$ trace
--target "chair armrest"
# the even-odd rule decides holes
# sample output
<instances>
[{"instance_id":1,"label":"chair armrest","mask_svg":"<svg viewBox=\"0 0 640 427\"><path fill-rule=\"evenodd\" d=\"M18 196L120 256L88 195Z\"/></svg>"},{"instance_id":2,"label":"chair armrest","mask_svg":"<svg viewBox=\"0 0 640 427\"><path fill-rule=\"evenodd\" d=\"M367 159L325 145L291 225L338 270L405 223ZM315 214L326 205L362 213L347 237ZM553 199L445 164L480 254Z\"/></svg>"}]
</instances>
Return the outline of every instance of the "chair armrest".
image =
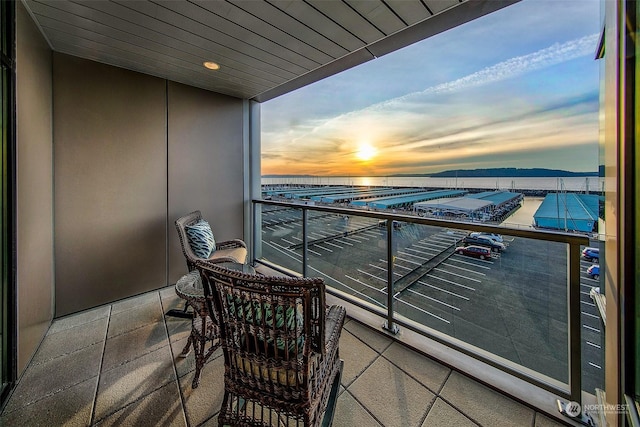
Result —
<instances>
[{"instance_id":1,"label":"chair armrest","mask_svg":"<svg viewBox=\"0 0 640 427\"><path fill-rule=\"evenodd\" d=\"M328 307L325 318L325 352L330 353L330 349L338 344L346 315L346 310L343 306L333 305Z\"/></svg>"},{"instance_id":2,"label":"chair armrest","mask_svg":"<svg viewBox=\"0 0 640 427\"><path fill-rule=\"evenodd\" d=\"M242 247L246 248L246 245L242 240L238 239L235 239L231 240L219 242L216 242L216 250L233 248L237 248Z\"/></svg>"}]
</instances>

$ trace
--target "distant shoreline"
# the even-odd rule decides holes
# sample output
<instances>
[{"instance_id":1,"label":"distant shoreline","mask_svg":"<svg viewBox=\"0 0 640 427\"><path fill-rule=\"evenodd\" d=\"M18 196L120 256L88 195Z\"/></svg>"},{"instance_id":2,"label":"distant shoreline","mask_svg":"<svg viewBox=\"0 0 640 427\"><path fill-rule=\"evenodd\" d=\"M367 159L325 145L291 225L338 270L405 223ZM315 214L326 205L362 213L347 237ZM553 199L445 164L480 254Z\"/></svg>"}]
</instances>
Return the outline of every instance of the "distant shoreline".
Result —
<instances>
[{"instance_id":1,"label":"distant shoreline","mask_svg":"<svg viewBox=\"0 0 640 427\"><path fill-rule=\"evenodd\" d=\"M402 174L380 175L314 175L304 174L300 175L292 174L272 174L262 175L262 178L348 178L371 177L381 178L390 177L422 177L445 178L549 178L578 177L598 177L600 172L576 172L561 170L538 168L525 169L515 168L491 168L493 169L449 170L435 173L421 174Z\"/></svg>"}]
</instances>

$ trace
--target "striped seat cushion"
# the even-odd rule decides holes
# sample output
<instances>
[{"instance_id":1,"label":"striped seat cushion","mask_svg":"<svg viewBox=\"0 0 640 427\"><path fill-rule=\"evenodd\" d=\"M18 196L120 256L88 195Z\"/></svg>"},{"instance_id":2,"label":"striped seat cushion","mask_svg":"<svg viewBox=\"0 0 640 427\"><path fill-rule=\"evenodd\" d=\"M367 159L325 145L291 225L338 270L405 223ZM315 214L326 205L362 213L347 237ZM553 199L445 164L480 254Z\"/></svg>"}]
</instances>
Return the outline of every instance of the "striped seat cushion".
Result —
<instances>
[{"instance_id":1,"label":"striped seat cushion","mask_svg":"<svg viewBox=\"0 0 640 427\"><path fill-rule=\"evenodd\" d=\"M201 220L191 225L187 225L185 229L190 247L199 258L208 259L215 250L216 249L214 236L210 227L207 221Z\"/></svg>"}]
</instances>

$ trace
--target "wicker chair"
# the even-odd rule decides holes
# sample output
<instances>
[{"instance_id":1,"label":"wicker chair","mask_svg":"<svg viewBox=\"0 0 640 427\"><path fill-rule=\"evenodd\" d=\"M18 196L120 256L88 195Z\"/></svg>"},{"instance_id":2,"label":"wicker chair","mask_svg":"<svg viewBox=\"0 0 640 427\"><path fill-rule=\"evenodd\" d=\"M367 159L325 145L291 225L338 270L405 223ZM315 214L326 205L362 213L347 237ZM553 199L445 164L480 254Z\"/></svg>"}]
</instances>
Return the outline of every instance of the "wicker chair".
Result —
<instances>
[{"instance_id":1,"label":"wicker chair","mask_svg":"<svg viewBox=\"0 0 640 427\"><path fill-rule=\"evenodd\" d=\"M195 211L176 220L175 223L178 233L183 253L185 257L188 270L194 274L189 274L178 281L176 288L177 294L186 300L184 310L174 309L165 313L169 316L190 318L192 322L192 328L186 344L181 353L180 357L187 357L193 344L196 369L191 388L198 388L201 369L215 350L219 345L218 324L210 315L204 299L204 293L200 285L200 279L195 269L195 263L203 258L198 258L190 246L186 232L186 227L201 220L202 216L200 211ZM228 262L245 263L247 255L246 244L242 241L237 239L223 242L216 242L216 249L208 260L210 262ZM185 289L178 289L180 284L185 285ZM189 314L187 310L190 305L193 309Z\"/></svg>"},{"instance_id":2,"label":"wicker chair","mask_svg":"<svg viewBox=\"0 0 640 427\"><path fill-rule=\"evenodd\" d=\"M247 251L246 245L242 240L236 239L220 242L216 242L216 249L208 259L211 262L229 262L246 263ZM198 210L177 219L175 223L178 233L182 250L186 260L188 271L194 270L196 261L201 260L194 252L189 244L186 232L186 227L202 220L201 212Z\"/></svg>"},{"instance_id":3,"label":"wicker chair","mask_svg":"<svg viewBox=\"0 0 640 427\"><path fill-rule=\"evenodd\" d=\"M219 425L244 426L315 426L331 424L342 371L342 362L339 357L338 344L346 312L342 306L325 306L325 286L321 278L304 279L262 276L232 271L215 264L197 262L208 304L220 322L220 332L225 364L225 392L221 410L218 416Z\"/></svg>"}]
</instances>

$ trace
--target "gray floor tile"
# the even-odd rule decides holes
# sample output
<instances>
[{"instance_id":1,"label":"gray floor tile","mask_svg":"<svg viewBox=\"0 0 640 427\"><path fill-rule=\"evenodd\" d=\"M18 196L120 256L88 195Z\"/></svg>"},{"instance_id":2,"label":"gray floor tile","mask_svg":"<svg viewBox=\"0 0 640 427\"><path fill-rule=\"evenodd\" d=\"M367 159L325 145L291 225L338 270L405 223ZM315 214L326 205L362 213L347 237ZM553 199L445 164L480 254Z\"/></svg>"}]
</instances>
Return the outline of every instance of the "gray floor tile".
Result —
<instances>
[{"instance_id":1,"label":"gray floor tile","mask_svg":"<svg viewBox=\"0 0 640 427\"><path fill-rule=\"evenodd\" d=\"M339 396L336 405L333 426L363 426L372 427L381 425L350 393L345 391Z\"/></svg>"},{"instance_id":2,"label":"gray floor tile","mask_svg":"<svg viewBox=\"0 0 640 427\"><path fill-rule=\"evenodd\" d=\"M177 309L182 310L185 306L185 300L181 298L176 294L174 285L172 287L164 289L160 291L160 297L163 309L165 313L171 309Z\"/></svg>"},{"instance_id":3,"label":"gray floor tile","mask_svg":"<svg viewBox=\"0 0 640 427\"><path fill-rule=\"evenodd\" d=\"M343 330L340 338L339 347L340 356L345 362L341 381L343 385L347 386L353 382L375 359L379 355L375 351L347 331Z\"/></svg>"},{"instance_id":4,"label":"gray floor tile","mask_svg":"<svg viewBox=\"0 0 640 427\"><path fill-rule=\"evenodd\" d=\"M106 305L94 309L71 315L60 318L54 320L47 334L53 334L61 331L67 329L100 319L106 318L109 316L111 308L110 305Z\"/></svg>"},{"instance_id":5,"label":"gray floor tile","mask_svg":"<svg viewBox=\"0 0 640 427\"><path fill-rule=\"evenodd\" d=\"M100 343L82 349L74 353L39 364L30 365L16 387L9 404L25 405L54 394L90 379L98 376L101 357L104 344Z\"/></svg>"},{"instance_id":6,"label":"gray floor tile","mask_svg":"<svg viewBox=\"0 0 640 427\"><path fill-rule=\"evenodd\" d=\"M169 344L164 323L160 322L147 325L126 333L121 334L108 339L105 346L102 369L103 373L117 366L135 359L158 349Z\"/></svg>"},{"instance_id":7,"label":"gray floor tile","mask_svg":"<svg viewBox=\"0 0 640 427\"><path fill-rule=\"evenodd\" d=\"M33 427L40 426L44 427L59 426L87 426L90 421L98 376L90 379L26 406L12 412L7 408L0 419L0 425L7 426L26 426Z\"/></svg>"},{"instance_id":8,"label":"gray floor tile","mask_svg":"<svg viewBox=\"0 0 640 427\"><path fill-rule=\"evenodd\" d=\"M177 384L176 382L171 382L146 396L111 415L105 418L96 425L103 427L112 426L121 426L154 427L158 426L169 427L183 427L187 425Z\"/></svg>"},{"instance_id":9,"label":"gray floor tile","mask_svg":"<svg viewBox=\"0 0 640 427\"><path fill-rule=\"evenodd\" d=\"M98 421L110 415L114 412L162 387L176 379L170 351L168 345L150 353L101 374L95 408L95 420Z\"/></svg>"},{"instance_id":10,"label":"gray floor tile","mask_svg":"<svg viewBox=\"0 0 640 427\"><path fill-rule=\"evenodd\" d=\"M160 304L160 300L159 295L157 291L154 291L143 294L122 300L112 304L112 315L117 314L130 309L149 304L153 303Z\"/></svg>"},{"instance_id":11,"label":"gray floor tile","mask_svg":"<svg viewBox=\"0 0 640 427\"><path fill-rule=\"evenodd\" d=\"M175 341L184 339L188 337L191 331L191 319L186 319L171 317L165 317L168 332L170 341Z\"/></svg>"},{"instance_id":12,"label":"gray floor tile","mask_svg":"<svg viewBox=\"0 0 640 427\"><path fill-rule=\"evenodd\" d=\"M490 427L522 426L530 427L533 423L534 411L503 395L454 371L448 378L440 395L448 402L480 425Z\"/></svg>"},{"instance_id":13,"label":"gray floor tile","mask_svg":"<svg viewBox=\"0 0 640 427\"><path fill-rule=\"evenodd\" d=\"M419 427L435 399L435 395L422 385L384 358L380 357L359 377L348 387L348 391L386 427Z\"/></svg>"},{"instance_id":14,"label":"gray floor tile","mask_svg":"<svg viewBox=\"0 0 640 427\"><path fill-rule=\"evenodd\" d=\"M181 353L185 346L188 338L184 338L184 339L170 343L171 347L177 374L179 379L184 376L191 372L195 369L195 358L193 350L193 347L190 348L190 352L185 357L181 357Z\"/></svg>"},{"instance_id":15,"label":"gray floor tile","mask_svg":"<svg viewBox=\"0 0 640 427\"><path fill-rule=\"evenodd\" d=\"M409 374L428 388L434 393L438 393L441 389L451 371L450 369L398 343L393 343L383 354L384 357Z\"/></svg>"},{"instance_id":16,"label":"gray floor tile","mask_svg":"<svg viewBox=\"0 0 640 427\"><path fill-rule=\"evenodd\" d=\"M172 285L162 288L158 291L160 298L164 303L165 298L170 298L177 297L177 295L175 292L175 284L172 284Z\"/></svg>"},{"instance_id":17,"label":"gray floor tile","mask_svg":"<svg viewBox=\"0 0 640 427\"><path fill-rule=\"evenodd\" d=\"M118 312L111 315L107 337L110 338L125 333L143 326L155 323L162 323L164 315L159 301L155 301L146 304L142 304L123 311Z\"/></svg>"},{"instance_id":18,"label":"gray floor tile","mask_svg":"<svg viewBox=\"0 0 640 427\"><path fill-rule=\"evenodd\" d=\"M190 425L196 426L212 417L219 412L222 402L224 394L224 361L221 356L208 362L202 370L199 387L195 389L191 389L192 375L186 375L180 379L180 384L183 395L185 408L187 419Z\"/></svg>"},{"instance_id":19,"label":"gray floor tile","mask_svg":"<svg viewBox=\"0 0 640 427\"><path fill-rule=\"evenodd\" d=\"M99 318L99 319L53 333L48 333L45 337L31 363L38 364L66 354L72 353L83 348L96 344L101 343L105 340L108 322L108 317Z\"/></svg>"},{"instance_id":20,"label":"gray floor tile","mask_svg":"<svg viewBox=\"0 0 640 427\"><path fill-rule=\"evenodd\" d=\"M186 338L171 344L177 375L180 378L186 375L192 375L195 368L195 355L193 351L193 346L186 357L180 357L181 352L186 344L187 340ZM208 369L206 367L212 360L223 356L222 349L218 347L210 357L206 364L204 369Z\"/></svg>"},{"instance_id":21,"label":"gray floor tile","mask_svg":"<svg viewBox=\"0 0 640 427\"><path fill-rule=\"evenodd\" d=\"M466 417L461 413L449 405L438 397L427 415L422 427L430 427L434 426L441 427L477 427L477 425Z\"/></svg>"},{"instance_id":22,"label":"gray floor tile","mask_svg":"<svg viewBox=\"0 0 640 427\"><path fill-rule=\"evenodd\" d=\"M198 426L199 427L217 427L219 426L218 421L218 416L217 414L215 415Z\"/></svg>"},{"instance_id":23,"label":"gray floor tile","mask_svg":"<svg viewBox=\"0 0 640 427\"><path fill-rule=\"evenodd\" d=\"M344 330L346 330L372 348L378 353L382 353L393 341L392 339L386 336L380 331L374 331L373 329L355 321L350 321L345 324Z\"/></svg>"}]
</instances>

